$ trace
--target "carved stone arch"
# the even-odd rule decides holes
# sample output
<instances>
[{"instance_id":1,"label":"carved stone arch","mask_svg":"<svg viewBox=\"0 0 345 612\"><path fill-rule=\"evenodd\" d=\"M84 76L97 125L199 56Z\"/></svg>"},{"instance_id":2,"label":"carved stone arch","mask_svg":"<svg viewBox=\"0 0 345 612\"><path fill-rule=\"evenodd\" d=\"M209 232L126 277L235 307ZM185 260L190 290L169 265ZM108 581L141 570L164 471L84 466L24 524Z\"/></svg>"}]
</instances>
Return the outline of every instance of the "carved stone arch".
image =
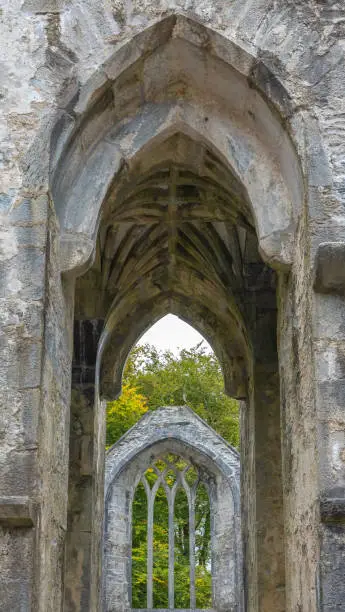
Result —
<instances>
[{"instance_id":1,"label":"carved stone arch","mask_svg":"<svg viewBox=\"0 0 345 612\"><path fill-rule=\"evenodd\" d=\"M98 244L115 194L139 171L144 176L162 171L158 164L147 169L144 162L178 136L195 144L198 154L207 150L228 172L229 181L242 188L242 219L258 233L263 259L279 272L278 308L271 298L277 286L259 261L260 296L253 285L247 293L246 312L241 311L241 287L236 286L236 304L247 325L251 307L254 323L248 333L253 348L249 395L242 429L243 522L248 546L244 562L248 610L332 610L345 602L343 560L345 503L343 456L345 231L344 214L344 50L343 45L344 3L295 0L202 1L162 0L96 0L29 0L19 3L4 2L3 16L9 52L6 57L4 156L4 194L0 194L3 229L1 233L3 383L4 424L1 428L1 479L0 520L5 526L5 566L1 562L0 608L61 609L61 598L66 594L65 610L98 610L99 558L103 500L104 411L100 407L95 369L99 336L116 296L114 290L97 309L85 299L85 310L78 308L99 260ZM76 327L88 350L72 353L73 311ZM271 204L267 213L278 212L276 225L262 211L267 191ZM100 301L106 293L98 275L93 289ZM115 23L110 9L116 4L128 7L127 18L118 10ZM196 158L184 157L198 181ZM189 17L178 14L177 4L188 6ZM267 308L259 308L266 293L271 301ZM195 273L208 272L205 258ZM156 268L154 280L161 281L163 268ZM71 503L66 534L67 495ZM215 30L198 23L196 13ZM146 133L152 123L156 137ZM224 335L235 329L226 323ZM231 135L230 151L224 139ZM184 294L182 307L189 308ZM157 21L146 27L151 16Z\"/></svg>"},{"instance_id":2,"label":"carved stone arch","mask_svg":"<svg viewBox=\"0 0 345 612\"><path fill-rule=\"evenodd\" d=\"M184 318L206 330L215 322L214 345L221 359L227 392L238 397L248 396L248 436L244 427L245 444L244 513L249 545L245 555L248 583L245 589L248 603L254 610L257 597L266 598L263 605L283 606L284 592L283 541L280 432L279 423L279 383L276 335L276 274L261 261L286 272L293 260L295 235L301 213L304 189L300 160L289 118L296 110L293 100L275 78L263 92L257 60L231 41L182 16L173 16L147 29L117 51L61 117L52 142L51 189L61 228L61 270L77 277L95 262L89 273L97 275L96 292L102 302L100 310L85 317L78 313L81 330L92 322L97 330L106 323L92 359L97 352L97 363L77 364L82 375L91 367L96 395L113 398L119 393L121 371L130 347L153 318L155 303L161 315L179 305ZM89 530L96 554L100 511L104 419L96 402L94 434L94 461L91 476L95 502ZM186 187L181 206L171 225L164 210L159 224L149 220L142 192L155 189L163 176L164 205L168 199L176 201L179 186ZM193 218L193 205L189 207L190 218L183 219L183 203L191 204L190 188L196 189L199 218ZM190 224L187 233L182 229L171 250L169 227L177 229L177 221ZM97 572L93 572L92 601L97 597ZM81 591L87 601L89 584L86 578ZM269 492L265 475L266 465L272 476ZM266 505L254 505L251 498L261 496ZM76 580L71 570L69 584L80 583L80 569ZM268 529L274 530L274 547L269 545ZM82 576L91 574L86 556ZM154 215L161 214L159 196L155 203ZM218 205L211 207L215 190ZM272 569L270 576L265 570L266 562ZM96 555L92 566L100 567ZM206 213L208 228L203 225Z\"/></svg>"},{"instance_id":3,"label":"carved stone arch","mask_svg":"<svg viewBox=\"0 0 345 612\"><path fill-rule=\"evenodd\" d=\"M187 406L162 408L148 413L106 453L105 490L104 573L103 592L103 604L105 612L113 610L128 610L131 606L129 599L131 577L130 572L131 526L131 501L140 477L151 464L169 452L188 460L207 475L213 524L212 532L213 566L212 572L213 588L213 606L215 610L242 611L242 552L240 518L240 460L237 451L228 444Z\"/></svg>"},{"instance_id":4,"label":"carved stone arch","mask_svg":"<svg viewBox=\"0 0 345 612\"><path fill-rule=\"evenodd\" d=\"M134 299L130 302L125 302L125 311L118 313L116 309L111 312L109 320L105 325L99 344L98 361L99 390L102 398L114 399L121 393L122 375L126 360L132 348L141 336L157 321L165 315L170 313L178 316L198 330L211 345L220 363L223 372L225 392L230 396L240 399L247 397L248 389L248 370L250 366L250 341L247 335L244 323L238 311L236 317L230 313L224 313L209 305L198 300L197 296L180 294L176 292L172 294L158 293L142 303ZM135 304L131 308L127 307L129 303Z\"/></svg>"},{"instance_id":5,"label":"carved stone arch","mask_svg":"<svg viewBox=\"0 0 345 612\"><path fill-rule=\"evenodd\" d=\"M286 117L295 110L292 99L283 86L267 87L262 96L259 92L261 85L255 82L259 72L257 60L239 46L202 25L179 14L167 18L137 35L113 55L83 89L78 100L60 119L53 142L51 173L52 194L61 225L62 269L80 271L92 257L103 203L114 184L114 179L142 153L147 146L176 132L187 133L212 147L226 162L233 175L238 177L248 196L263 257L273 265L287 266L291 264L294 234L303 199L303 182L299 159L291 139L274 106ZM103 181L95 180L101 173Z\"/></svg>"}]
</instances>

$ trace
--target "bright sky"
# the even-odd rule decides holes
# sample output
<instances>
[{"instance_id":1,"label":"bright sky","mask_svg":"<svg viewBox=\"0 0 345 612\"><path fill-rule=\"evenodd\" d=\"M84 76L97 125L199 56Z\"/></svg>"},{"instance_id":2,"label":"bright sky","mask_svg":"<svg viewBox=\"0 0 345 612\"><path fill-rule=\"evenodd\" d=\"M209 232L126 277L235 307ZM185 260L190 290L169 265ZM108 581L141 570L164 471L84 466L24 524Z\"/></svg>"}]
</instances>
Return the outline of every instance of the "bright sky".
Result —
<instances>
[{"instance_id":1,"label":"bright sky","mask_svg":"<svg viewBox=\"0 0 345 612\"><path fill-rule=\"evenodd\" d=\"M143 344L148 343L155 346L160 350L171 350L174 354L178 354L179 349L188 349L194 346L203 340L205 346L212 352L210 345L206 341L195 329L174 315L170 314L162 318L155 324L143 335L138 344Z\"/></svg>"}]
</instances>

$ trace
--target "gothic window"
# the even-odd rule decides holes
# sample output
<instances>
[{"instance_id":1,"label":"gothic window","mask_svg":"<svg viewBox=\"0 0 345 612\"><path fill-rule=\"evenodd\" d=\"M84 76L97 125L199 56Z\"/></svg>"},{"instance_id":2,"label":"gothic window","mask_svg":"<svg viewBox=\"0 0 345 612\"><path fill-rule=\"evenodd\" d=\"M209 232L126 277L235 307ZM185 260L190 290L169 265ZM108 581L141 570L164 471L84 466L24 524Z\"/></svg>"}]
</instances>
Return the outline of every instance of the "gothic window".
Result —
<instances>
[{"instance_id":1,"label":"gothic window","mask_svg":"<svg viewBox=\"0 0 345 612\"><path fill-rule=\"evenodd\" d=\"M186 406L173 406L150 411L107 452L105 486L104 565L102 598L103 612L123 612L155 610L213 610L217 612L242 612L242 558L240 512L240 465L238 453L221 438Z\"/></svg>"},{"instance_id":2,"label":"gothic window","mask_svg":"<svg viewBox=\"0 0 345 612\"><path fill-rule=\"evenodd\" d=\"M202 470L180 456L169 453L158 459L156 457L149 467L137 476L139 481L134 494L132 508L132 609L200 609L212 607L211 562L211 521L207 477Z\"/></svg>"}]
</instances>

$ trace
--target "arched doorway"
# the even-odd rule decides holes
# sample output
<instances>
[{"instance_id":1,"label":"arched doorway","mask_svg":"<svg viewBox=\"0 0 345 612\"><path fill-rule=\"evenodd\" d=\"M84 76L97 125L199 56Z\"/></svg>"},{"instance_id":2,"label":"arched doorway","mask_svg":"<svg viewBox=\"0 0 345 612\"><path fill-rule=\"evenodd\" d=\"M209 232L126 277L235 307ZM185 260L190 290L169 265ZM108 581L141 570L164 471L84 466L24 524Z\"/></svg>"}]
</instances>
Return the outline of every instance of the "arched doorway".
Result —
<instances>
[{"instance_id":1,"label":"arched doorway","mask_svg":"<svg viewBox=\"0 0 345 612\"><path fill-rule=\"evenodd\" d=\"M134 40L123 50L108 62L93 91L93 82L78 103L82 115L68 138L53 176L52 189L62 228L61 252L65 274L80 274L75 287L75 348L71 435L69 532L67 538L66 606L76 610L82 605L96 608L99 602L104 418L100 400L113 399L120 393L122 369L130 349L143 331L164 314L172 311L193 324L211 343L222 365L227 393L246 402L242 427L242 490L246 605L250 608L284 610L285 600L282 466L280 428L280 398L277 345L277 269L282 280L291 262L295 227L304 189L296 152L279 119L240 70L238 62L228 62L219 37L181 16L165 20ZM211 54L201 35L215 38L217 52Z\"/></svg>"}]
</instances>

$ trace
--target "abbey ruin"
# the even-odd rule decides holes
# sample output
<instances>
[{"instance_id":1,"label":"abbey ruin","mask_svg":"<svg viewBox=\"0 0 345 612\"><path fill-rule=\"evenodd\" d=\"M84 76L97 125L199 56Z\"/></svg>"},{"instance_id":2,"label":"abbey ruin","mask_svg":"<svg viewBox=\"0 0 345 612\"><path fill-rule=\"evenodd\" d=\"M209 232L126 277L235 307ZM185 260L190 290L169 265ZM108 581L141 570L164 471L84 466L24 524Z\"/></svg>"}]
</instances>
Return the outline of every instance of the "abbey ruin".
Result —
<instances>
[{"instance_id":1,"label":"abbey ruin","mask_svg":"<svg viewBox=\"0 0 345 612\"><path fill-rule=\"evenodd\" d=\"M345 4L338 0L1 0L0 179L1 356L0 463L0 612L104 612L105 402L120 395L122 373L129 351L146 329L168 312L176 314L199 330L212 346L222 366L226 393L241 401L241 552L240 599L223 601L218 609L241 612L345 612ZM124 601L113 610L127 609Z\"/></svg>"}]
</instances>

